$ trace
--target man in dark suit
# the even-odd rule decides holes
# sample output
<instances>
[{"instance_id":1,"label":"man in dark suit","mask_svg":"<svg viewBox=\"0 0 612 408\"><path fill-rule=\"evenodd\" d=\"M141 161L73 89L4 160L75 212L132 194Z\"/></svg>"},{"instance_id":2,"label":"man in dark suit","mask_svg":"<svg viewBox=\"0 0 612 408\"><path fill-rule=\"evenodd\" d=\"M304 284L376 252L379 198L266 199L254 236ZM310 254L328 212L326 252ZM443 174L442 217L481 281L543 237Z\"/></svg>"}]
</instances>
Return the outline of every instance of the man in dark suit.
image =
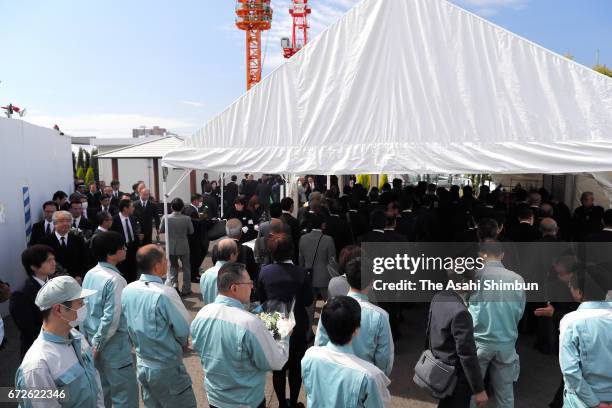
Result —
<instances>
[{"instance_id":1,"label":"man in dark suit","mask_svg":"<svg viewBox=\"0 0 612 408\"><path fill-rule=\"evenodd\" d=\"M603 229L600 231L591 233L585 236L584 242L612 242L612 209L607 209L603 214Z\"/></svg>"},{"instance_id":2,"label":"man in dark suit","mask_svg":"<svg viewBox=\"0 0 612 408\"><path fill-rule=\"evenodd\" d=\"M159 235L160 221L157 205L150 200L150 191L146 188L140 190L140 199L134 202L134 215L140 225L142 233L144 237L141 245L146 245L152 243L152 236L153 226L154 224L157 235Z\"/></svg>"},{"instance_id":3,"label":"man in dark suit","mask_svg":"<svg viewBox=\"0 0 612 408\"><path fill-rule=\"evenodd\" d=\"M40 240L40 244L48 245L54 250L56 261L66 273L78 280L82 281L86 271L93 265L90 258L88 249L82 237L70 231L72 224L72 217L70 213L66 211L58 211L54 213L53 218L55 229L53 233L44 237Z\"/></svg>"},{"instance_id":4,"label":"man in dark suit","mask_svg":"<svg viewBox=\"0 0 612 408\"><path fill-rule=\"evenodd\" d=\"M117 180L112 180L111 182L112 194L113 200L121 200L124 194L120 189L120 182Z\"/></svg>"},{"instance_id":5,"label":"man in dark suit","mask_svg":"<svg viewBox=\"0 0 612 408\"><path fill-rule=\"evenodd\" d=\"M359 201L357 197L353 197L348 201L349 206L348 217L350 222L352 235L354 241L356 242L359 237L367 233L370 229L367 218L359 211Z\"/></svg>"},{"instance_id":6,"label":"man in dark suit","mask_svg":"<svg viewBox=\"0 0 612 408\"><path fill-rule=\"evenodd\" d=\"M247 203L253 195L255 195L257 187L257 183L254 179L253 175L249 174L243 186L243 189L242 194L245 196Z\"/></svg>"},{"instance_id":7,"label":"man in dark suit","mask_svg":"<svg viewBox=\"0 0 612 408\"><path fill-rule=\"evenodd\" d=\"M208 220L219 217L218 206L216 198L211 195L212 189L212 184L208 184L204 186L204 194L202 198L202 209L206 212L206 216Z\"/></svg>"},{"instance_id":8,"label":"man in dark suit","mask_svg":"<svg viewBox=\"0 0 612 408\"><path fill-rule=\"evenodd\" d=\"M42 205L43 211L43 219L38 222L33 224L32 229L30 240L28 245L33 245L38 243L44 236L49 235L54 231L54 227L52 219L53 215L58 209L57 204L53 201L47 201Z\"/></svg>"},{"instance_id":9,"label":"man in dark suit","mask_svg":"<svg viewBox=\"0 0 612 408\"><path fill-rule=\"evenodd\" d=\"M257 282L258 272L258 267L255 259L253 250L249 247L240 243L241 237L242 239L243 228L241 220L234 218L227 221L226 226L226 232L227 236L235 241L238 249L238 255L237 262L245 264L250 277L255 282Z\"/></svg>"},{"instance_id":10,"label":"man in dark suit","mask_svg":"<svg viewBox=\"0 0 612 408\"><path fill-rule=\"evenodd\" d=\"M325 226L324 234L332 236L336 250L336 258L337 260L342 249L348 245L352 244L351 226L343 213L342 215L339 201L335 199L329 201L328 209L330 213L325 222Z\"/></svg>"},{"instance_id":11,"label":"man in dark suit","mask_svg":"<svg viewBox=\"0 0 612 408\"><path fill-rule=\"evenodd\" d=\"M435 295L430 306L429 336L428 343L434 356L446 363L456 367L457 377L457 383L452 395L440 401L438 407L451 408L469 407L473 395L478 406L484 405L488 399L484 386L483 376L481 372L475 344L473 322L470 314L460 293L453 291L444 291ZM452 279L459 283L463 281L462 277L453 273L456 278Z\"/></svg>"},{"instance_id":12,"label":"man in dark suit","mask_svg":"<svg viewBox=\"0 0 612 408\"><path fill-rule=\"evenodd\" d=\"M385 222L384 234L388 242L407 242L406 237L400 233L396 232L396 226L397 218L392 215L387 215Z\"/></svg>"},{"instance_id":13,"label":"man in dark suit","mask_svg":"<svg viewBox=\"0 0 612 408\"><path fill-rule=\"evenodd\" d=\"M136 262L136 253L144 236L140 233L140 228L135 217L133 216L134 208L130 200L126 199L120 201L119 208L119 212L113 219L111 230L119 233L125 239L127 250L126 259L116 266L128 283L132 282L137 279Z\"/></svg>"},{"instance_id":14,"label":"man in dark suit","mask_svg":"<svg viewBox=\"0 0 612 408\"><path fill-rule=\"evenodd\" d=\"M259 199L260 205L263 207L266 214L269 214L270 207L270 203L272 192L272 188L269 182L268 177L264 175L259 183L256 188L256 192L255 192Z\"/></svg>"},{"instance_id":15,"label":"man in dark suit","mask_svg":"<svg viewBox=\"0 0 612 408\"><path fill-rule=\"evenodd\" d=\"M42 315L40 309L36 306L35 301L36 296L39 290L47 281L49 277L54 274L56 269L55 256L51 247L44 245L33 245L25 250L21 255L22 263L27 274L27 278L23 288L12 293L9 306L9 310L20 332L21 348L21 358L22 358L40 333L42 325Z\"/></svg>"},{"instance_id":16,"label":"man in dark suit","mask_svg":"<svg viewBox=\"0 0 612 408\"><path fill-rule=\"evenodd\" d=\"M372 212L370 216L370 222L372 230L368 232L357 238L357 243L358 245L364 242L388 242L389 235L385 235L386 216L383 210L377 209Z\"/></svg>"},{"instance_id":17,"label":"man in dark suit","mask_svg":"<svg viewBox=\"0 0 612 408\"><path fill-rule=\"evenodd\" d=\"M203 194L205 190L205 186L208 184L210 184L208 173L204 173L203 175L203 179L201 181L200 186L201 184L201 188L202 194Z\"/></svg>"},{"instance_id":18,"label":"man in dark suit","mask_svg":"<svg viewBox=\"0 0 612 408\"><path fill-rule=\"evenodd\" d=\"M86 195L88 204L88 208L95 208L99 207L99 203L101 195L101 194L97 189L96 183L94 182L90 182L88 187L88 191Z\"/></svg>"},{"instance_id":19,"label":"man in dark suit","mask_svg":"<svg viewBox=\"0 0 612 408\"><path fill-rule=\"evenodd\" d=\"M591 192L584 192L581 196L581 206L575 209L572 221L572 227L573 237L575 241L583 241L587 235L600 231L602 227L602 220L604 211L602 207L594 205L594 194Z\"/></svg>"},{"instance_id":20,"label":"man in dark suit","mask_svg":"<svg viewBox=\"0 0 612 408\"><path fill-rule=\"evenodd\" d=\"M182 213L190 217L194 228L194 233L188 236L190 251L190 262L191 282L199 283L199 270L208 251L209 243L207 236L206 220L201 219L199 210L202 205L202 195L196 193L191 196L191 201L190 205L185 206Z\"/></svg>"},{"instance_id":21,"label":"man in dark suit","mask_svg":"<svg viewBox=\"0 0 612 408\"><path fill-rule=\"evenodd\" d=\"M529 207L524 205L517 208L518 218L519 224L517 225L510 231L510 238L515 242L531 242L537 240L539 237L539 233L533 226L535 218L533 210Z\"/></svg>"},{"instance_id":22,"label":"man in dark suit","mask_svg":"<svg viewBox=\"0 0 612 408\"><path fill-rule=\"evenodd\" d=\"M83 216L83 210L81 201L76 199L70 202L70 212L72 216L72 228L81 230L86 237L90 236L94 229L95 229L95 225Z\"/></svg>"},{"instance_id":23,"label":"man in dark suit","mask_svg":"<svg viewBox=\"0 0 612 408\"><path fill-rule=\"evenodd\" d=\"M313 192L318 191L316 192L321 192L322 190L319 184L317 184L314 177L312 176L308 176L306 185L305 189L305 193L308 200L310 199L310 194Z\"/></svg>"},{"instance_id":24,"label":"man in dark suit","mask_svg":"<svg viewBox=\"0 0 612 408\"><path fill-rule=\"evenodd\" d=\"M69 210L69 205L68 196L64 191L58 190L60 191L56 191L53 195L52 200L53 201L57 204L58 210L62 210L67 211Z\"/></svg>"},{"instance_id":25,"label":"man in dark suit","mask_svg":"<svg viewBox=\"0 0 612 408\"><path fill-rule=\"evenodd\" d=\"M231 182L226 185L224 192L224 213L227 213L233 206L234 201L238 196L238 186L236 182L237 180L237 176L232 174L231 178Z\"/></svg>"},{"instance_id":26,"label":"man in dark suit","mask_svg":"<svg viewBox=\"0 0 612 408\"><path fill-rule=\"evenodd\" d=\"M94 215L101 211L105 211L109 213L113 216L117 215L118 211L118 208L112 204L112 197L109 195L102 195L100 201L100 206L93 213ZM89 217L90 219L94 219L94 217Z\"/></svg>"},{"instance_id":27,"label":"man in dark suit","mask_svg":"<svg viewBox=\"0 0 612 408\"><path fill-rule=\"evenodd\" d=\"M300 227L299 222L292 214L294 210L294 203L293 199L289 197L285 197L280 201L282 214L280 218L285 224L289 226L290 232L294 245L295 249L293 255L293 261L296 265L298 261L298 253L297 249L299 244L300 234Z\"/></svg>"}]
</instances>

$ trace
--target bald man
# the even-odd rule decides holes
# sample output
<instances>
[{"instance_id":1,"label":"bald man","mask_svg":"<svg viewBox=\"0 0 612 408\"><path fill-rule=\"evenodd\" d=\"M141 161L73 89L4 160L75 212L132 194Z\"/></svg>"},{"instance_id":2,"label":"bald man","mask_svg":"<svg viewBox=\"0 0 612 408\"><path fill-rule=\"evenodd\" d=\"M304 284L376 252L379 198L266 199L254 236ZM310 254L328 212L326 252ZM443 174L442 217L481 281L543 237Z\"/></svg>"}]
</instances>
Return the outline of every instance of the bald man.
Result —
<instances>
[{"instance_id":1,"label":"bald man","mask_svg":"<svg viewBox=\"0 0 612 408\"><path fill-rule=\"evenodd\" d=\"M197 407L192 387L192 383L183 363L183 350L187 348L190 331L190 316L176 291L162 282L168 268L164 250L155 245L149 244L139 249L136 255L136 262L141 275L139 280L127 285L122 294L122 307L127 323L129 337L134 345L137 358L137 377L142 389L142 396L145 407Z\"/></svg>"},{"instance_id":2,"label":"bald man","mask_svg":"<svg viewBox=\"0 0 612 408\"><path fill-rule=\"evenodd\" d=\"M214 266L208 269L202 274L200 282L200 287L204 305L206 305L214 302L217 295L218 294L217 283L218 272L225 263L230 262L236 262L238 255L238 247L236 242L230 238L224 238L216 246L214 252L216 252L216 262Z\"/></svg>"}]
</instances>

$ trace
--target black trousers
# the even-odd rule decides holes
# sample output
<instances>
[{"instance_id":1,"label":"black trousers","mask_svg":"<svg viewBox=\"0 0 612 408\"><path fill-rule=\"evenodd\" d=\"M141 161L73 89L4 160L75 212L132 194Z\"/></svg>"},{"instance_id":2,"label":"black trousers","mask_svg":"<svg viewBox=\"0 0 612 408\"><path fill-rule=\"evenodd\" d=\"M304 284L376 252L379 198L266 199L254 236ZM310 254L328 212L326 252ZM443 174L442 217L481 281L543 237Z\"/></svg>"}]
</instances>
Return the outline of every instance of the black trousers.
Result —
<instances>
[{"instance_id":1,"label":"black trousers","mask_svg":"<svg viewBox=\"0 0 612 408\"><path fill-rule=\"evenodd\" d=\"M469 408L472 394L472 391L469 385L461 367L458 367L458 377L455 389L452 395L444 399L439 401L438 408Z\"/></svg>"},{"instance_id":2,"label":"black trousers","mask_svg":"<svg viewBox=\"0 0 612 408\"><path fill-rule=\"evenodd\" d=\"M261 404L259 404L257 408L264 408L266 407L266 403L265 399L264 399ZM208 406L211 408L218 408L218 407L211 405Z\"/></svg>"}]
</instances>

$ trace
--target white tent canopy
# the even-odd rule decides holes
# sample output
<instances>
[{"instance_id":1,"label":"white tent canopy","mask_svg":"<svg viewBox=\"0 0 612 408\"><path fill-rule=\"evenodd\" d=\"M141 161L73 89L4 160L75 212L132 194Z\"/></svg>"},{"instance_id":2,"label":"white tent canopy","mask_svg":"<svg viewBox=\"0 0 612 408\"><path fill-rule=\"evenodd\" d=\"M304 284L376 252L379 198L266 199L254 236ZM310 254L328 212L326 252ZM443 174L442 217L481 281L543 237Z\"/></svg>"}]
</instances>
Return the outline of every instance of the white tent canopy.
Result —
<instances>
[{"instance_id":1,"label":"white tent canopy","mask_svg":"<svg viewBox=\"0 0 612 408\"><path fill-rule=\"evenodd\" d=\"M163 165L168 167L238 172L334 174L378 173L546 173L612 171L612 79L556 54L443 0L364 0L321 35L208 123L181 146L165 155Z\"/></svg>"}]
</instances>

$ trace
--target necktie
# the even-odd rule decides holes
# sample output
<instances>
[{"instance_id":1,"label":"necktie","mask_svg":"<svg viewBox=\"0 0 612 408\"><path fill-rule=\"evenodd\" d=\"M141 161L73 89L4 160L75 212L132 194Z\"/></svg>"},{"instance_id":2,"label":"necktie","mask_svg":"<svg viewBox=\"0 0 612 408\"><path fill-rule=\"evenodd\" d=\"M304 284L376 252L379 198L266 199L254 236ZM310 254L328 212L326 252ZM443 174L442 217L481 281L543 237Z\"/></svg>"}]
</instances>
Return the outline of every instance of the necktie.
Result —
<instances>
[{"instance_id":1,"label":"necktie","mask_svg":"<svg viewBox=\"0 0 612 408\"><path fill-rule=\"evenodd\" d=\"M48 234L46 235L51 234L51 228L49 223L46 223L46 228L45 233Z\"/></svg>"},{"instance_id":2,"label":"necktie","mask_svg":"<svg viewBox=\"0 0 612 408\"><path fill-rule=\"evenodd\" d=\"M73 228L77 228L76 221L77 220L73 220L73 226L72 224Z\"/></svg>"},{"instance_id":3,"label":"necktie","mask_svg":"<svg viewBox=\"0 0 612 408\"><path fill-rule=\"evenodd\" d=\"M131 243L133 240L133 238L131 230L129 225L129 221L127 218L125 221L125 225L126 231L128 238L128 243Z\"/></svg>"},{"instance_id":4,"label":"necktie","mask_svg":"<svg viewBox=\"0 0 612 408\"><path fill-rule=\"evenodd\" d=\"M61 236L63 237L60 237L61 242L61 246L65 248L66 248L66 244L65 237Z\"/></svg>"}]
</instances>

